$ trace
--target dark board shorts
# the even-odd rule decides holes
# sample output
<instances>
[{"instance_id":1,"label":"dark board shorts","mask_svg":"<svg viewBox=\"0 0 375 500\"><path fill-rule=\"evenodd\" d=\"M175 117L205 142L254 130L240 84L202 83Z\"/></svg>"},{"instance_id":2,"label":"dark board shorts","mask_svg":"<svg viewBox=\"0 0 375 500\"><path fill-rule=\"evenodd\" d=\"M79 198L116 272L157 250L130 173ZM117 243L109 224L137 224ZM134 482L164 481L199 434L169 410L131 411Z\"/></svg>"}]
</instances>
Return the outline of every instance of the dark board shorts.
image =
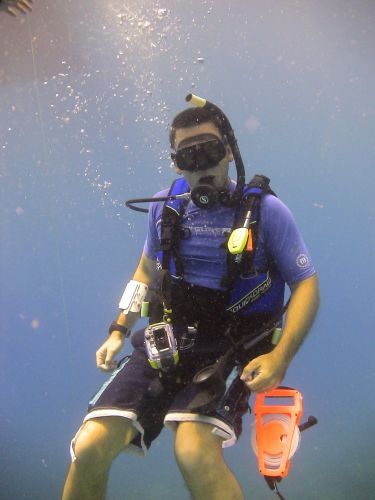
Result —
<instances>
[{"instance_id":1,"label":"dark board shorts","mask_svg":"<svg viewBox=\"0 0 375 500\"><path fill-rule=\"evenodd\" d=\"M88 412L84 421L104 417L120 417L130 419L139 433L128 448L139 452L145 453L164 426L172 430L176 428L177 424L185 421L206 423L212 425L212 432L223 439L223 447L231 446L236 442L242 431L242 418L248 410L248 401L250 393L239 377L241 369L238 365L228 365L225 375L226 381L225 393L217 403L216 407L213 411L201 413L189 410L189 405L202 389L191 381L195 374L203 367L210 365L218 358L217 354L188 354L183 356L175 371L166 376L161 376L160 371L150 367L143 345L137 345L131 355L122 360L119 366L89 402ZM255 355L271 350L267 345L258 346ZM74 460L74 439L71 448L72 457ZM144 332L135 332L139 337Z\"/></svg>"}]
</instances>

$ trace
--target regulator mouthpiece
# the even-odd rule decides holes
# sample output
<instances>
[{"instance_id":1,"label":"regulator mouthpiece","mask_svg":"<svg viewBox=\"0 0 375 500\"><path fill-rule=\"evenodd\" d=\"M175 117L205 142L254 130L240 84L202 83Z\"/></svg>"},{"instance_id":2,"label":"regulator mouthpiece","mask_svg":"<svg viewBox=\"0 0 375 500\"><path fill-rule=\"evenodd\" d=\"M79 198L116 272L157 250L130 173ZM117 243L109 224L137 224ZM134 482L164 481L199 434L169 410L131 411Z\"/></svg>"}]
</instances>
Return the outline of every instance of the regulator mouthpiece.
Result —
<instances>
[{"instance_id":1,"label":"regulator mouthpiece","mask_svg":"<svg viewBox=\"0 0 375 500\"><path fill-rule=\"evenodd\" d=\"M207 184L202 184L193 189L191 193L191 198L194 204L200 208L207 209L212 208L217 203L219 199L219 195L218 191L211 186Z\"/></svg>"}]
</instances>

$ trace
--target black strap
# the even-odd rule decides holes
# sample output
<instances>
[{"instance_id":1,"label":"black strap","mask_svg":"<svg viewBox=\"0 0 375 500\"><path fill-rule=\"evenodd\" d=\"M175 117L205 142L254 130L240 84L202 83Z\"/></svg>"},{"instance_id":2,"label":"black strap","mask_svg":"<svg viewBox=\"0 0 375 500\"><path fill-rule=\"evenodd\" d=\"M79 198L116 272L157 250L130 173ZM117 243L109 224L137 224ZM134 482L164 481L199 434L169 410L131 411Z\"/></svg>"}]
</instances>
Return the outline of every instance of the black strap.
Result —
<instances>
[{"instance_id":1,"label":"black strap","mask_svg":"<svg viewBox=\"0 0 375 500\"><path fill-rule=\"evenodd\" d=\"M250 271L255 253L257 242L259 221L261 193L257 194L251 194L245 197L241 205L241 217L237 218L233 230L237 228L243 227L246 215L251 210L251 226L253 245L252 251L248 251L244 250L241 255L233 255L228 252L227 259L227 270L228 268L227 276L222 281L222 285L231 288L240 274L244 274Z\"/></svg>"},{"instance_id":2,"label":"black strap","mask_svg":"<svg viewBox=\"0 0 375 500\"><path fill-rule=\"evenodd\" d=\"M270 179L264 175L256 174L248 184L248 188L258 188L262 192L248 194L243 200L241 204L241 211L240 216L235 218L233 230L244 226L246 215L250 209L251 213L251 227L253 243L253 251L248 251L244 250L240 256L228 254L227 261L228 272L226 277L222 281L222 285L231 288L240 274L246 274L250 272L257 246L258 233L260 221L260 209L262 196L265 194L271 194L276 196L275 192L269 187Z\"/></svg>"},{"instance_id":3,"label":"black strap","mask_svg":"<svg viewBox=\"0 0 375 500\"><path fill-rule=\"evenodd\" d=\"M183 265L179 253L179 246L181 233L181 229L180 227L182 218L189 200L184 200L184 201L179 212L168 206L167 201L163 207L161 229L161 238L160 247L163 254L162 261L162 269L166 270L170 270L171 260L173 258L176 268L176 274L179 276L183 276ZM168 196L170 196L176 181L174 181L169 191Z\"/></svg>"},{"instance_id":4,"label":"black strap","mask_svg":"<svg viewBox=\"0 0 375 500\"><path fill-rule=\"evenodd\" d=\"M285 500L285 499L281 493L279 491L276 483L281 481L281 477L278 477L264 476L264 478L267 484L272 491L277 495L280 500Z\"/></svg>"},{"instance_id":5,"label":"black strap","mask_svg":"<svg viewBox=\"0 0 375 500\"><path fill-rule=\"evenodd\" d=\"M275 196L277 196L275 192L271 189L269 184L271 179L264 175L260 174L256 174L251 180L248 185L251 188L260 188L265 193L271 194Z\"/></svg>"},{"instance_id":6,"label":"black strap","mask_svg":"<svg viewBox=\"0 0 375 500\"><path fill-rule=\"evenodd\" d=\"M161 271L160 288L160 295L164 306L167 310L171 310L172 308L172 280L171 275L169 270L164 269Z\"/></svg>"},{"instance_id":7,"label":"black strap","mask_svg":"<svg viewBox=\"0 0 375 500\"><path fill-rule=\"evenodd\" d=\"M170 261L172 257L174 248L176 244L176 235L177 231L176 230L179 224L179 214L164 204L162 216L161 234L161 238L160 247L163 253L162 266L163 269L170 269Z\"/></svg>"},{"instance_id":8,"label":"black strap","mask_svg":"<svg viewBox=\"0 0 375 500\"><path fill-rule=\"evenodd\" d=\"M244 274L250 272L254 258L256 247L257 249L258 232L260 220L260 211L261 195L252 194L248 198L245 203L245 212L251 210L252 214L252 221L251 228L253 244L252 245L252 251L244 251L241 260L239 264L239 272Z\"/></svg>"},{"instance_id":9,"label":"black strap","mask_svg":"<svg viewBox=\"0 0 375 500\"><path fill-rule=\"evenodd\" d=\"M131 330L125 326L120 324L115 321L113 321L110 325L108 331L110 336L111 332L118 331L126 338L127 338L130 336L131 332Z\"/></svg>"},{"instance_id":10,"label":"black strap","mask_svg":"<svg viewBox=\"0 0 375 500\"><path fill-rule=\"evenodd\" d=\"M258 234L260 223L260 213L261 199L264 194L269 194L276 195L269 185L270 179L265 176L260 174L256 174L252 179L249 184L249 188L260 188L262 191L262 193L249 195L253 200L249 202L251 208L253 213L253 217L252 218L254 222L251 227L252 227L253 246L253 252L245 252L242 260L241 261L241 272L247 272L251 269L257 245Z\"/></svg>"}]
</instances>

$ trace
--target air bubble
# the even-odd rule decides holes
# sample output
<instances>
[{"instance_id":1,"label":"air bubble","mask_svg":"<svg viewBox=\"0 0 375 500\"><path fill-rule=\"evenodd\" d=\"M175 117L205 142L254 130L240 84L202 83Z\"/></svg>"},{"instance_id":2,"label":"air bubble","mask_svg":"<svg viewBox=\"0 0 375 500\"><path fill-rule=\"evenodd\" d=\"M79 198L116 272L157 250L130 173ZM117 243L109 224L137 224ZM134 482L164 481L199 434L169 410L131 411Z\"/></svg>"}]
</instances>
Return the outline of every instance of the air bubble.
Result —
<instances>
[{"instance_id":1,"label":"air bubble","mask_svg":"<svg viewBox=\"0 0 375 500\"><path fill-rule=\"evenodd\" d=\"M161 20L167 16L169 16L168 15L170 11L168 9L164 8L160 8L158 9L157 10L157 17L160 21Z\"/></svg>"}]
</instances>

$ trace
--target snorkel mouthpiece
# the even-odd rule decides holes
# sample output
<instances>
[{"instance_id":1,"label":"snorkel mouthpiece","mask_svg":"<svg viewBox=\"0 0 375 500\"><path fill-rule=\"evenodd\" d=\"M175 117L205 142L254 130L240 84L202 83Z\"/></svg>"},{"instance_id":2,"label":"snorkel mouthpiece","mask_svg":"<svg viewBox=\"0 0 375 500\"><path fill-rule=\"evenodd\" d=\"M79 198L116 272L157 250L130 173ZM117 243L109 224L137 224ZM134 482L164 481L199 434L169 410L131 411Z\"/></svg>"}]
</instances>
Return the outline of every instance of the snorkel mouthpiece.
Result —
<instances>
[{"instance_id":1,"label":"snorkel mouthpiece","mask_svg":"<svg viewBox=\"0 0 375 500\"><path fill-rule=\"evenodd\" d=\"M193 94L188 94L185 99L186 99L187 102L190 102L197 107L203 107L206 105L207 101L206 99L200 97Z\"/></svg>"}]
</instances>

